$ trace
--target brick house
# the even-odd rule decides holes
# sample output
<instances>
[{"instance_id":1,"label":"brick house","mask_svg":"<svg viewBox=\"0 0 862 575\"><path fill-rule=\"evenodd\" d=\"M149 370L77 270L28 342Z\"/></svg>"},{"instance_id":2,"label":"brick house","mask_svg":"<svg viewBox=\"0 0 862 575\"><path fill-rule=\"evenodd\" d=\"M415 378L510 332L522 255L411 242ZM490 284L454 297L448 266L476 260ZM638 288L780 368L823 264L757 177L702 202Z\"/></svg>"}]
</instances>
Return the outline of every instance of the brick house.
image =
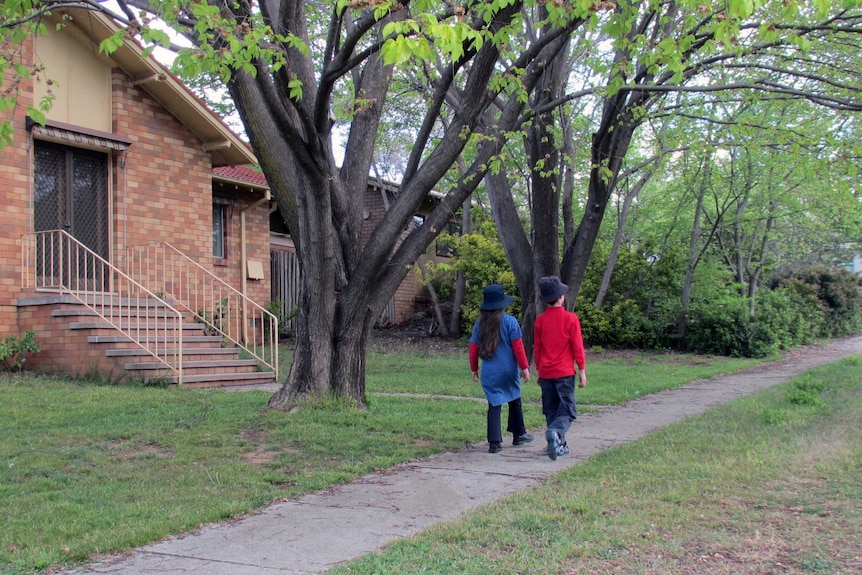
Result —
<instances>
[{"instance_id":1,"label":"brick house","mask_svg":"<svg viewBox=\"0 0 862 575\"><path fill-rule=\"evenodd\" d=\"M268 302L285 297L295 286L296 263L291 242L262 175L245 166L257 163L250 147L170 73L131 40L109 56L99 53L99 43L119 29L106 15L77 8L56 9L45 33L18 47L22 61L45 66L40 80L25 79L18 86L18 106L1 119L12 122L13 144L0 149L0 248L0 338L33 330L42 351L28 358L28 367L71 376L96 374L116 381L159 378L196 386L254 383L276 379L278 363L276 318L267 309ZM398 291L384 321L397 323L410 317L420 287L412 272ZM372 182L366 196L369 226L377 222L396 189ZM27 117L27 107L37 105L50 89L55 98L44 126ZM9 71L3 87L13 79Z\"/></svg>"},{"instance_id":2,"label":"brick house","mask_svg":"<svg viewBox=\"0 0 862 575\"><path fill-rule=\"evenodd\" d=\"M213 174L219 168L257 162L249 147L162 65L143 54L142 48L130 40L109 57L99 53L99 43L118 29L114 22L100 13L70 8L55 10L45 33L18 47L24 63L40 63L45 69L39 80L24 79L18 86L18 106L5 117L14 126L13 144L0 150L0 188L2 195L0 291L0 337L34 331L42 351L28 358L28 367L69 375L99 374L110 379L161 378L200 386L271 381L277 368L277 347L267 335L273 321L264 308L270 297L268 274L270 200L266 186L238 185L229 177ZM36 106L50 88L55 98L44 126L28 118L27 106ZM253 359L239 356L243 346ZM12 81L11 71L4 80L4 87Z\"/></svg>"}]
</instances>

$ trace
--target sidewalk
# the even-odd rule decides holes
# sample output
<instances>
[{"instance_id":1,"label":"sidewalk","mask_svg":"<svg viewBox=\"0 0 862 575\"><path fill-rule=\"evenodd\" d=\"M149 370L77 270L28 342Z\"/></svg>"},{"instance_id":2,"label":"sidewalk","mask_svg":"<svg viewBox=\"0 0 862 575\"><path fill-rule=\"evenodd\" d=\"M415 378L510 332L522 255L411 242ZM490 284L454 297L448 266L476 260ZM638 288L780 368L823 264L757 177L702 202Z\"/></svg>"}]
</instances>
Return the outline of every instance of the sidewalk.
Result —
<instances>
[{"instance_id":1,"label":"sidewalk","mask_svg":"<svg viewBox=\"0 0 862 575\"><path fill-rule=\"evenodd\" d=\"M537 430L535 442L517 448L506 442L502 453L488 454L484 443L396 467L323 492L306 495L296 500L272 505L245 519L208 526L198 531L138 549L130 554L64 573L68 575L102 574L145 575L169 573L187 575L301 575L324 572L335 565L381 548L395 539L409 536L437 522L453 519L480 505L535 486L552 475L610 447L639 439L655 430L785 380L818 365L862 352L862 334L820 347L809 346L781 360L741 372L704 380L579 417L568 435L572 453L552 462L545 454L544 432Z\"/></svg>"}]
</instances>

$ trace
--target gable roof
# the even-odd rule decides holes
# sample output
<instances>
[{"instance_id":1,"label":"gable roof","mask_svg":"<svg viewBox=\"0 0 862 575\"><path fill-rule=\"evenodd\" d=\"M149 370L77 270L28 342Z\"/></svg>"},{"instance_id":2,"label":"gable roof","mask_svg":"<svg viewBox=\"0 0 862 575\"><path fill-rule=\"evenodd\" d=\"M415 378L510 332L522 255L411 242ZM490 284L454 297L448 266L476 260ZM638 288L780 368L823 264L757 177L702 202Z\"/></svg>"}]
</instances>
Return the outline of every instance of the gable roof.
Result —
<instances>
[{"instance_id":1,"label":"gable roof","mask_svg":"<svg viewBox=\"0 0 862 575\"><path fill-rule=\"evenodd\" d=\"M257 161L249 145L235 133L201 100L194 95L186 85L153 57L144 55L143 47L131 39L126 39L121 47L107 57L129 76L133 85L139 86L162 105L202 141L202 148L211 154L213 167L243 164L253 164ZM66 25L80 35L98 44L112 35L122 27L108 16L100 12L76 7L56 8L52 13L61 15Z\"/></svg>"},{"instance_id":2,"label":"gable roof","mask_svg":"<svg viewBox=\"0 0 862 575\"><path fill-rule=\"evenodd\" d=\"M240 165L236 166L224 166L213 168L213 178L223 181L232 183L236 183L264 190L268 190L269 186L264 174L247 166Z\"/></svg>"}]
</instances>

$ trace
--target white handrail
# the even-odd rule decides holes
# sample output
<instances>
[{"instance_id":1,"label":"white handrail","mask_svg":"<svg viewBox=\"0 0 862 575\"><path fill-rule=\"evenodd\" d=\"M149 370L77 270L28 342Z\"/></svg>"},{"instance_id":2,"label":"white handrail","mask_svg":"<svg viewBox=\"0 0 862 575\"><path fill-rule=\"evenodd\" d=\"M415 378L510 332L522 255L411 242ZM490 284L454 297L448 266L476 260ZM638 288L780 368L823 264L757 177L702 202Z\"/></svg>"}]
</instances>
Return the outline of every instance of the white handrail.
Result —
<instances>
[{"instance_id":1,"label":"white handrail","mask_svg":"<svg viewBox=\"0 0 862 575\"><path fill-rule=\"evenodd\" d=\"M160 242L141 246L130 246L127 251L126 266L127 273L172 301L174 305L191 313L211 331L218 334L244 350L258 361L270 369L278 376L278 321L277 317L169 243Z\"/></svg>"},{"instance_id":2,"label":"white handrail","mask_svg":"<svg viewBox=\"0 0 862 575\"><path fill-rule=\"evenodd\" d=\"M182 313L160 297L84 245L64 230L51 230L22 235L22 287L57 291L71 296L96 315L174 372L178 385L183 383L182 346Z\"/></svg>"}]
</instances>

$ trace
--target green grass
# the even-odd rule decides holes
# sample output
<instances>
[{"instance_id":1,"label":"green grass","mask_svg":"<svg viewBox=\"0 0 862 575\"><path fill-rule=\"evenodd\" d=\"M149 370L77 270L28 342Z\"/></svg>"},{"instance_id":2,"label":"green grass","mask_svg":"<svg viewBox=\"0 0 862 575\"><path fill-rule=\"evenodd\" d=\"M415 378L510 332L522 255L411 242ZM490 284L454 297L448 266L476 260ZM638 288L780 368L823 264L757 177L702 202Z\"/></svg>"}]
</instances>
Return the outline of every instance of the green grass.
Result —
<instances>
[{"instance_id":1,"label":"green grass","mask_svg":"<svg viewBox=\"0 0 862 575\"><path fill-rule=\"evenodd\" d=\"M485 408L479 385L472 382L463 350L449 354L372 353L368 362L369 406L364 410L344 401L326 399L304 404L282 413L264 410L270 392L226 393L222 391L148 388L24 375L3 375L0 379L0 503L4 525L0 532L0 574L17 575L85 562L95 555L116 553L230 517L242 515L274 501L331 486L398 463L484 441ZM736 360L689 358L675 366L686 374L678 378L669 357L605 364L601 356L589 360L590 388L578 391L581 403L632 396L632 389L644 393L644 369L666 372L655 385L663 388L742 367ZM525 410L528 426L535 429L544 425L537 407L529 404ZM537 403L537 387L531 383L524 387L527 401ZM417 393L461 396L465 400L409 395Z\"/></svg>"},{"instance_id":2,"label":"green grass","mask_svg":"<svg viewBox=\"0 0 862 575\"><path fill-rule=\"evenodd\" d=\"M862 547L862 361L858 357L821 367L788 382L663 429L642 440L607 451L554 476L542 486L485 506L463 519L436 525L412 538L401 540L383 550L333 568L331 575L442 573L473 575L521 573L583 575L596 573L681 575L695 573L703 575L745 573L846 574L859 572L859 551ZM819 403L800 404L792 400L797 389L811 389L814 382Z\"/></svg>"},{"instance_id":3,"label":"green grass","mask_svg":"<svg viewBox=\"0 0 862 575\"><path fill-rule=\"evenodd\" d=\"M580 405L614 405L646 395L677 387L688 382L748 368L763 363L763 359L752 359L647 352L621 357L614 355L587 355L588 388L575 390ZM467 351L456 347L452 352L444 354L432 351L414 353L373 351L369 354L367 374L369 390L373 393L425 394L484 398L481 385L471 381ZM531 381L522 386L524 401L536 403L542 398L533 372ZM421 364L422 376L417 378L417 364Z\"/></svg>"}]
</instances>

